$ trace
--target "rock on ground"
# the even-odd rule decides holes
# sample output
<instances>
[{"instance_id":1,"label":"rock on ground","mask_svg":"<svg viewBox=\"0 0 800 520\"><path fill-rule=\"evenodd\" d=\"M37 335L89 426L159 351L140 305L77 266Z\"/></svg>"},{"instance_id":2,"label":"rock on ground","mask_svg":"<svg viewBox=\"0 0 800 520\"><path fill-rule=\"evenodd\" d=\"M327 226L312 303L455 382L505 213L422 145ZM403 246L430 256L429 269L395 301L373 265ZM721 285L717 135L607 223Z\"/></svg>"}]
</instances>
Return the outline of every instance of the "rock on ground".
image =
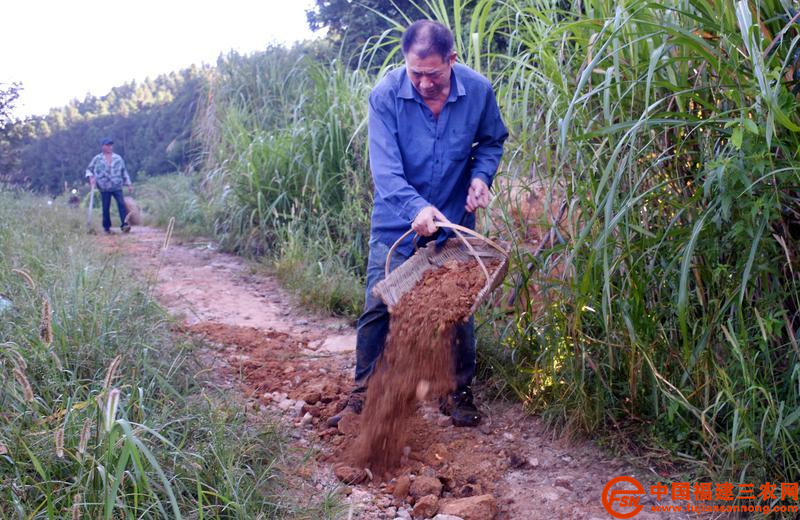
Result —
<instances>
[{"instance_id":1,"label":"rock on ground","mask_svg":"<svg viewBox=\"0 0 800 520\"><path fill-rule=\"evenodd\" d=\"M357 484L365 480L367 476L365 471L362 469L350 467L345 465L334 467L334 473L337 479L346 484Z\"/></svg>"},{"instance_id":2,"label":"rock on ground","mask_svg":"<svg viewBox=\"0 0 800 520\"><path fill-rule=\"evenodd\" d=\"M435 495L426 495L417 500L412 511L412 517L415 519L425 519L433 517L437 513L439 506L439 498Z\"/></svg>"},{"instance_id":3,"label":"rock on ground","mask_svg":"<svg viewBox=\"0 0 800 520\"><path fill-rule=\"evenodd\" d=\"M494 519L498 512L495 496L488 494L484 495L469 497L450 501L440 506L441 513L460 517L464 520L490 520Z\"/></svg>"},{"instance_id":4,"label":"rock on ground","mask_svg":"<svg viewBox=\"0 0 800 520\"><path fill-rule=\"evenodd\" d=\"M410 495L416 499L428 495L434 495L438 497L441 493L442 489L442 483L438 478L429 476L418 476L410 486Z\"/></svg>"},{"instance_id":5,"label":"rock on ground","mask_svg":"<svg viewBox=\"0 0 800 520\"><path fill-rule=\"evenodd\" d=\"M398 477L394 485L394 489L393 494L396 499L402 501L408 496L411 483L409 478L406 474L402 476Z\"/></svg>"}]
</instances>

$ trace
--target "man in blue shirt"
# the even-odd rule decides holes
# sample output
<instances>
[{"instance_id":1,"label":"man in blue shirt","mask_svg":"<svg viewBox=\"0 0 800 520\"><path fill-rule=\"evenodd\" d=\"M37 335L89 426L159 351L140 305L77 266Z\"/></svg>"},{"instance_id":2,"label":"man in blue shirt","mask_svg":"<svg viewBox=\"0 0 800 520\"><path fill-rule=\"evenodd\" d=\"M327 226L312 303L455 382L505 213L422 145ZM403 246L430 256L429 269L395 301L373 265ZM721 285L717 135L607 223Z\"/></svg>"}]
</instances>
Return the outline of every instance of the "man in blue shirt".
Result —
<instances>
[{"instance_id":1,"label":"man in blue shirt","mask_svg":"<svg viewBox=\"0 0 800 520\"><path fill-rule=\"evenodd\" d=\"M373 89L369 98L369 155L375 190L372 217L365 309L358 321L356 372L356 389L349 398L347 409L329 421L332 426L349 410L360 413L367 381L383 349L389 323L388 308L371 292L374 285L384 277L384 266L389 247L411 227L421 237L433 237L437 232L434 221L448 221L475 228L475 209L488 206L490 188L501 158L507 131L502 121L491 84L487 79L467 66L457 63L452 33L444 26L434 21L420 20L411 25L403 35L402 46L406 66L389 72ZM471 320L458 328L454 340L456 390L443 408L457 426L473 426L479 424L480 416L473 402L470 386L475 370L475 344L473 324ZM398 246L392 262L393 269L413 254L413 241L409 238ZM437 240L447 238L439 231Z\"/></svg>"}]
</instances>

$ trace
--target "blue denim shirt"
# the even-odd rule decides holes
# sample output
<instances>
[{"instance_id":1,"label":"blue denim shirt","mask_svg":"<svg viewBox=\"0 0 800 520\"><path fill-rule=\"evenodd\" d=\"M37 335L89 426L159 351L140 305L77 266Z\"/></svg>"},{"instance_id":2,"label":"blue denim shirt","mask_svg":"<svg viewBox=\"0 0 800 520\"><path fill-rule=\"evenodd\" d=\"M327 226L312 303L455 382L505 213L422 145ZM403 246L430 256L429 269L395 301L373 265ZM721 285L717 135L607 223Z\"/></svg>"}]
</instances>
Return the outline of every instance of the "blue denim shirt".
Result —
<instances>
[{"instance_id":1,"label":"blue denim shirt","mask_svg":"<svg viewBox=\"0 0 800 520\"><path fill-rule=\"evenodd\" d=\"M437 120L413 86L404 66L389 72L373 89L369 98L369 158L375 189L370 238L391 245L407 230L418 213L429 204L435 206L452 222L474 228L474 215L464 209L471 178L481 178L490 188L502 155L504 142L508 135L499 111L491 84L486 78L465 65L455 64L452 69L450 94ZM410 237L397 247L399 252L407 257L414 251Z\"/></svg>"}]
</instances>

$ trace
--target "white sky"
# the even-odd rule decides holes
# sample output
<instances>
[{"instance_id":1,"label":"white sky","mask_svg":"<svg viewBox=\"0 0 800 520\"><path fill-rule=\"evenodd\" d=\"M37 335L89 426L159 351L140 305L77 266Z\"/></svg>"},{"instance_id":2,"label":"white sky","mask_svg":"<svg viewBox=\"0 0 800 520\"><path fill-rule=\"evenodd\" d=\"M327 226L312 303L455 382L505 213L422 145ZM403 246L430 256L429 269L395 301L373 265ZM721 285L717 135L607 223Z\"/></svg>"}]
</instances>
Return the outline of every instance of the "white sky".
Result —
<instances>
[{"instance_id":1,"label":"white sky","mask_svg":"<svg viewBox=\"0 0 800 520\"><path fill-rule=\"evenodd\" d=\"M115 2L92 0L9 0L3 7L3 22L0 31L0 83L23 82L23 89L13 114L20 117L32 114L45 114L52 107L65 106L72 98L83 99L87 94L104 95L114 86L202 63L214 64L219 55L233 49L243 54L263 49L270 43L290 43L315 37L306 24L305 10L313 4L313 0L224 0L220 1L154 0Z\"/></svg>"}]
</instances>

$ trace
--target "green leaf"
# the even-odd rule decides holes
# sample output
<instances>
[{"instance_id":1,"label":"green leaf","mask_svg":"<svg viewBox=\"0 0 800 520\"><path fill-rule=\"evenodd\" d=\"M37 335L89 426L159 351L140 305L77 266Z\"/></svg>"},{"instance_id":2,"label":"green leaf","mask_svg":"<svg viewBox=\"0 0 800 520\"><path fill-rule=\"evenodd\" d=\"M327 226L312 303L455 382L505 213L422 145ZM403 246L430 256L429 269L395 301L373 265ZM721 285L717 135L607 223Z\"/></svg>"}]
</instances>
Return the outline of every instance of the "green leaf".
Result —
<instances>
[{"instance_id":1,"label":"green leaf","mask_svg":"<svg viewBox=\"0 0 800 520\"><path fill-rule=\"evenodd\" d=\"M757 124L752 120L748 118L746 118L742 121L744 121L744 128L751 133L757 135L759 134L759 130Z\"/></svg>"},{"instance_id":2,"label":"green leaf","mask_svg":"<svg viewBox=\"0 0 800 520\"><path fill-rule=\"evenodd\" d=\"M731 142L737 149L741 149L743 140L743 131L741 126L733 130L731 137Z\"/></svg>"},{"instance_id":3,"label":"green leaf","mask_svg":"<svg viewBox=\"0 0 800 520\"><path fill-rule=\"evenodd\" d=\"M688 348L688 330L687 317L689 277L695 248L700 234L703 228L705 220L709 213L707 211L700 219L696 221L694 226L688 243L686 244L681 265L678 297L677 306L679 323L682 335L684 339L684 346Z\"/></svg>"},{"instance_id":4,"label":"green leaf","mask_svg":"<svg viewBox=\"0 0 800 520\"><path fill-rule=\"evenodd\" d=\"M122 427L127 441L131 441L138 450L133 450L144 454L145 458L148 460L162 482L164 491L166 492L173 510L173 518L180 520L182 517L177 501L176 497L169 479L164 472L161 466L155 456L147 446L140 440L134 434L130 424L127 420L121 419L116 422Z\"/></svg>"},{"instance_id":5,"label":"green leaf","mask_svg":"<svg viewBox=\"0 0 800 520\"><path fill-rule=\"evenodd\" d=\"M132 447L132 442L127 438L123 446L122 451L117 461L116 468L111 486L106 492L104 503L104 516L105 520L110 520L114 512L114 507L116 503L117 495L128 461Z\"/></svg>"},{"instance_id":6,"label":"green leaf","mask_svg":"<svg viewBox=\"0 0 800 520\"><path fill-rule=\"evenodd\" d=\"M800 417L800 408L796 409L783 420L782 426L785 428L790 428Z\"/></svg>"},{"instance_id":7,"label":"green leaf","mask_svg":"<svg viewBox=\"0 0 800 520\"><path fill-rule=\"evenodd\" d=\"M741 305L744 300L752 268L761 238L769 220L769 214L765 212L760 226L753 240L743 274L739 294L739 304Z\"/></svg>"},{"instance_id":8,"label":"green leaf","mask_svg":"<svg viewBox=\"0 0 800 520\"><path fill-rule=\"evenodd\" d=\"M39 475L44 481L49 481L50 479L48 474L39 460L29 448L24 441L20 440L20 442L27 453L30 459L33 464L36 471Z\"/></svg>"}]
</instances>

